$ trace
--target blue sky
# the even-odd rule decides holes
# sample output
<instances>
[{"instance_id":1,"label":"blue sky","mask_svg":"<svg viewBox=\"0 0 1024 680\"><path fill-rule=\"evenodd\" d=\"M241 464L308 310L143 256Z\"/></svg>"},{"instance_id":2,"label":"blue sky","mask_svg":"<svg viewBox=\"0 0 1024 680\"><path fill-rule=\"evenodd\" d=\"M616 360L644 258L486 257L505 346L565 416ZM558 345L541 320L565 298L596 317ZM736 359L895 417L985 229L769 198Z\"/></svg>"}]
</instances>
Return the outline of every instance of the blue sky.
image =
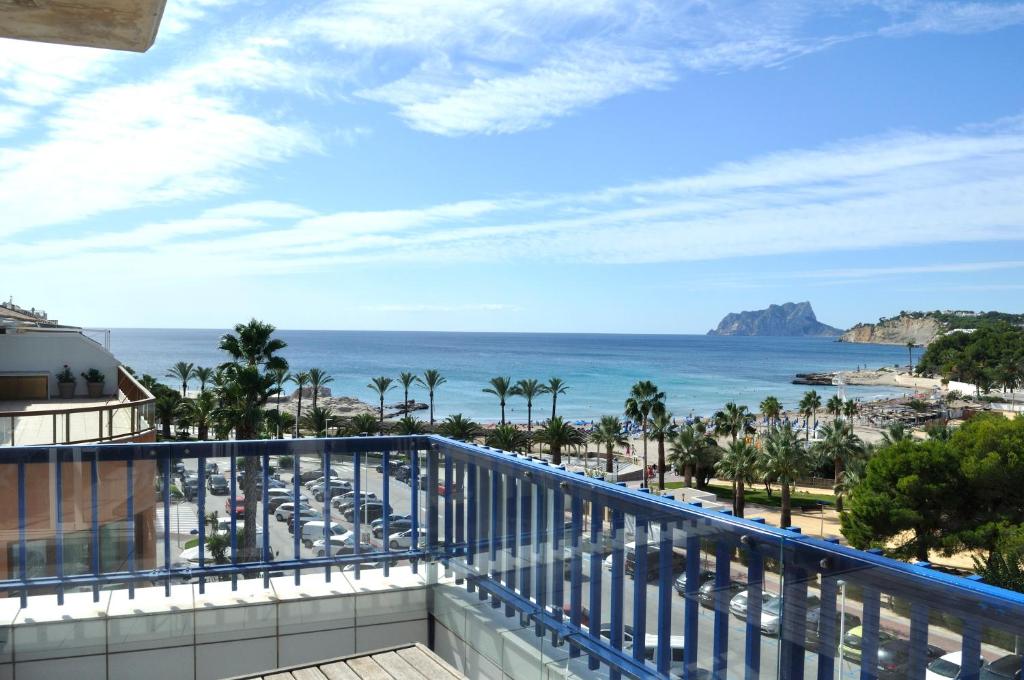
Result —
<instances>
[{"instance_id":1,"label":"blue sky","mask_svg":"<svg viewBox=\"0 0 1024 680\"><path fill-rule=\"evenodd\" d=\"M221 327L255 316L289 328L701 333L727 312L810 299L822 321L843 327L907 309L966 308L1024 312L1024 2L835 1L723 2L689 0L472 0L357 0L289 3L218 0L169 0L156 46L142 55L0 40L0 294L69 322L92 326Z\"/></svg>"}]
</instances>

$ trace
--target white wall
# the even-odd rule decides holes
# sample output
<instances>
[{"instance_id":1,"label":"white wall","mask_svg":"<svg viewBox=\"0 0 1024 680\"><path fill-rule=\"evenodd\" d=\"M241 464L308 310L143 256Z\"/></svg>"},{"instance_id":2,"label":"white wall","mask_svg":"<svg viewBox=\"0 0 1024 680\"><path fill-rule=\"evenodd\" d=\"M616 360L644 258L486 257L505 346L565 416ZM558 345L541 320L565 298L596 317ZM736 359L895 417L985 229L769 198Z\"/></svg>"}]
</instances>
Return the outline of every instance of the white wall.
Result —
<instances>
[{"instance_id":1,"label":"white wall","mask_svg":"<svg viewBox=\"0 0 1024 680\"><path fill-rule=\"evenodd\" d=\"M50 377L49 382L50 396L58 395L55 375L67 364L76 378L76 396L86 396L86 384L81 374L91 368L96 368L105 375L104 394L113 395L117 389L117 368L120 362L96 342L77 332L30 332L0 334L0 373L47 373Z\"/></svg>"}]
</instances>

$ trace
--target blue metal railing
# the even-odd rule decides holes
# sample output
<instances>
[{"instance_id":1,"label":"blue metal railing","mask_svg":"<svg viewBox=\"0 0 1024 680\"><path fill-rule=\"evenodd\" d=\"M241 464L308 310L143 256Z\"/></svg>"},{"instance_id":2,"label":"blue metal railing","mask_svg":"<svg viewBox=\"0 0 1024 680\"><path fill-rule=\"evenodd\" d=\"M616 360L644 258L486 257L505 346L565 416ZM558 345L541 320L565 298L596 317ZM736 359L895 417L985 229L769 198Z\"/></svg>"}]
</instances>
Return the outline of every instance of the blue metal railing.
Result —
<instances>
[{"instance_id":1,"label":"blue metal railing","mask_svg":"<svg viewBox=\"0 0 1024 680\"><path fill-rule=\"evenodd\" d=\"M9 498L17 493L17 532L8 543L7 571L0 589L24 599L31 592L54 592L62 602L65 589L89 588L98 600L100 587L119 584L162 583L167 593L176 580L197 580L201 591L209 579L269 578L272 573L292 570L298 583L304 570L352 567L357 579L365 566L437 562L451 570L468 591L528 623L539 636L567 649L567 664L583 656L590 669L606 668L610 676L756 679L773 675L788 679L881 678L922 678L935 653L928 641L946 641L946 651L963 651L960 680L979 680L981 657L1013 656L1016 641L1024 635L1024 596L814 537L608 483L531 458L433 436L112 445L5 449L0 477ZM172 472L178 462L197 472L197 565L175 564L170 545L183 537L171 529ZM207 462L228 461L230 559L224 564L209 563L205 517L211 502ZM252 472L257 461L262 539L246 555L234 504L238 487L254 489L251 478L239 483L237 470ZM305 498L301 479L324 476L322 507L324 555L312 554L305 548L299 510ZM350 471L353 502L350 517L351 547L333 548L334 467ZM276 536L269 525L272 484L282 483L292 502L292 537ZM65 564L70 531L88 534L88 562ZM409 543L394 543L391 503L409 515ZM379 492L382 534L378 545L373 531L363 531L376 517L360 494ZM42 541L53 565L28 561L30 544ZM121 542L110 549L103 530L114 522L122 527ZM905 637L908 651L894 663L889 637ZM291 469L271 474L271 464L281 456L292 456ZM408 491L395 480L394 464L407 465ZM859 612L860 638L851 640L851 611ZM674 601L675 580L683 574L681 607ZM71 481L84 495L69 498L65 488ZM252 531L258 519L245 514L245 531ZM155 513L162 513L163 533L156 535Z\"/></svg>"}]
</instances>

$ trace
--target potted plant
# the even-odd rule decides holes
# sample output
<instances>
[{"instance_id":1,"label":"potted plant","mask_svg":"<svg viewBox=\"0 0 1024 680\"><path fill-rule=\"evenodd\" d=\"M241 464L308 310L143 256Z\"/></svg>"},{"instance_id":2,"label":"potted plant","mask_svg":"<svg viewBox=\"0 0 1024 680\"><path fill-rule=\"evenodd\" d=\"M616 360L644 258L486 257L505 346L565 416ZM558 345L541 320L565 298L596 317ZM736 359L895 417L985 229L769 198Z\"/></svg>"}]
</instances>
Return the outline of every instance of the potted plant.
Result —
<instances>
[{"instance_id":1,"label":"potted plant","mask_svg":"<svg viewBox=\"0 0 1024 680\"><path fill-rule=\"evenodd\" d=\"M88 371L81 374L86 382L88 397L98 397L102 395L105 377L98 369L90 368Z\"/></svg>"},{"instance_id":2,"label":"potted plant","mask_svg":"<svg viewBox=\"0 0 1024 680\"><path fill-rule=\"evenodd\" d=\"M74 397L76 380L68 365L64 364L62 370L57 373L56 377L59 395L61 399L69 399Z\"/></svg>"}]
</instances>

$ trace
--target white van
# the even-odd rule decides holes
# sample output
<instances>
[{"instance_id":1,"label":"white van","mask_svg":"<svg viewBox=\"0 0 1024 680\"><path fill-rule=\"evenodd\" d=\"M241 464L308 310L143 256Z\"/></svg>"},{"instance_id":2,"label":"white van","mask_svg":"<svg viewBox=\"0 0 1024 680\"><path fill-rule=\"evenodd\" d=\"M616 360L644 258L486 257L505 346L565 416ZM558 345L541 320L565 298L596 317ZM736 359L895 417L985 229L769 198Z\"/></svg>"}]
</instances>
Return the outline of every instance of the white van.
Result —
<instances>
[{"instance_id":1,"label":"white van","mask_svg":"<svg viewBox=\"0 0 1024 680\"><path fill-rule=\"evenodd\" d=\"M229 534L231 529L231 517L218 517L216 530L220 533L225 533ZM240 535L245 526L245 520L236 520L236 531ZM256 528L257 536L262 536L262 527L257 524Z\"/></svg>"},{"instance_id":2,"label":"white van","mask_svg":"<svg viewBox=\"0 0 1024 680\"><path fill-rule=\"evenodd\" d=\"M302 527L302 533L301 537L303 545L307 548L312 548L315 541L324 539L324 528L325 522L321 520L313 520L305 523ZM342 535L347 532L338 522L330 522L329 532L331 536L337 536Z\"/></svg>"}]
</instances>

